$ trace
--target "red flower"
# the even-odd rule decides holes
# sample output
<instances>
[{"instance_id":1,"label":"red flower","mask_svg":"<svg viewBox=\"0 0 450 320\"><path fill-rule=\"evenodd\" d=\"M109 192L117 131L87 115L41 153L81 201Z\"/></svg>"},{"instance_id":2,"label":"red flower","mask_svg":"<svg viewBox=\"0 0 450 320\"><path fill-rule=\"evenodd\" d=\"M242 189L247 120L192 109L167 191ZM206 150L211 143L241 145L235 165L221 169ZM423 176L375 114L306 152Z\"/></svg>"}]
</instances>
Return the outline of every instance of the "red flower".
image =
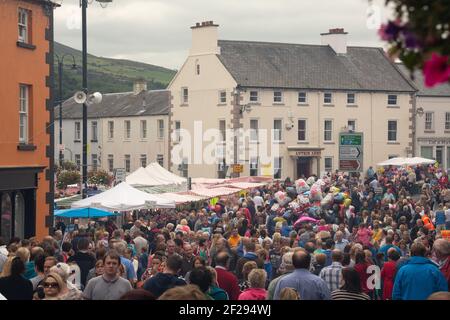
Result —
<instances>
[{"instance_id":1,"label":"red flower","mask_svg":"<svg viewBox=\"0 0 450 320\"><path fill-rule=\"evenodd\" d=\"M428 87L432 87L439 83L447 82L450 78L450 66L448 62L448 56L440 56L439 54L433 53L431 57L425 64L423 68L423 72L425 79L425 85Z\"/></svg>"}]
</instances>

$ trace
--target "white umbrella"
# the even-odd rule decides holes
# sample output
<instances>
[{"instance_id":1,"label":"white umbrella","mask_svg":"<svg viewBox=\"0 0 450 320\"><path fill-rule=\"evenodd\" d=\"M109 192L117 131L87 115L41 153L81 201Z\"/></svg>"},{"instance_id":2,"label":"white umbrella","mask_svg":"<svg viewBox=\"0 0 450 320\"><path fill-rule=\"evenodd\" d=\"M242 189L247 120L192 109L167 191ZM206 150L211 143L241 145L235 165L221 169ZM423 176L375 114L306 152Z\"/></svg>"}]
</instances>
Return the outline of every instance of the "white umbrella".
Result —
<instances>
[{"instance_id":1,"label":"white umbrella","mask_svg":"<svg viewBox=\"0 0 450 320\"><path fill-rule=\"evenodd\" d=\"M156 195L147 193L134 188L125 182L123 182L106 191L96 195L76 202L72 204L72 208L77 208L96 207L108 210L123 211L147 208L149 203L152 203L152 207L157 208L175 208L176 206L173 200L164 199Z\"/></svg>"},{"instance_id":2,"label":"white umbrella","mask_svg":"<svg viewBox=\"0 0 450 320\"><path fill-rule=\"evenodd\" d=\"M415 158L411 158L410 162L407 164L411 165L428 164L434 164L436 161L432 159L430 159L419 157L413 157Z\"/></svg>"}]
</instances>

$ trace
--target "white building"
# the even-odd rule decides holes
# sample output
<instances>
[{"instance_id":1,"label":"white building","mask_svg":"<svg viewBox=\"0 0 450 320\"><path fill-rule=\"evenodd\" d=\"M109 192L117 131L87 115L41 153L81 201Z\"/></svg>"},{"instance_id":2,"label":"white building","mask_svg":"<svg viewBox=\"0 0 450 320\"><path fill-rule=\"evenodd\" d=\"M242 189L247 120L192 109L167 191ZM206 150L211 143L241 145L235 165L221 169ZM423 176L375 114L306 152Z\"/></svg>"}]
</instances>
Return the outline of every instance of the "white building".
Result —
<instances>
[{"instance_id":1,"label":"white building","mask_svg":"<svg viewBox=\"0 0 450 320\"><path fill-rule=\"evenodd\" d=\"M351 130L364 133L363 169L394 156L405 156L412 147L412 140L409 136L413 109L413 95L416 90L380 48L358 47L347 46L347 33L340 29L333 29L321 35L323 45L314 45L218 40L218 26L209 21L192 27L192 46L185 62L168 87L172 94L171 119L171 132L181 129L187 131L195 142L190 144L190 150L179 151L181 142L176 141L171 145L172 171L180 167L179 160L183 158L185 175L193 177L222 177L231 173L223 170L228 165L235 162L234 158L207 164L200 156L207 143L198 143L198 127L201 120L202 131L216 127L222 132L241 128L250 132L249 136L237 153L238 163L243 164L244 170L242 175L264 175L272 169L276 178L307 176L338 169L339 132ZM224 147L233 150L234 144L233 137L226 135L223 142L217 144L217 151ZM270 162L262 163L262 158L250 154L252 150L260 150L267 148ZM263 135L272 141L263 142ZM280 154L274 154L277 147Z\"/></svg>"},{"instance_id":2,"label":"white building","mask_svg":"<svg viewBox=\"0 0 450 320\"><path fill-rule=\"evenodd\" d=\"M170 92L166 90L158 90L148 91L144 82L136 82L134 88L134 92L104 94L101 104L88 106L88 171L100 168L112 173L116 168L125 168L126 172L132 172L141 166L145 166L151 162L156 162L168 169L169 125L169 114ZM64 159L69 160L80 166L82 159L82 105L78 104L71 98L63 103L63 133ZM56 109L55 116L55 136L56 146L55 153L56 163L59 155L59 113Z\"/></svg>"},{"instance_id":3,"label":"white building","mask_svg":"<svg viewBox=\"0 0 450 320\"><path fill-rule=\"evenodd\" d=\"M415 112L416 116L415 155L436 160L443 169L450 170L450 85L446 83L438 85L432 88L427 88L424 84L423 74L419 71L414 73L414 84L419 90L416 94L416 110L422 109L424 112ZM403 65L399 64L400 69L409 77L409 71Z\"/></svg>"}]
</instances>

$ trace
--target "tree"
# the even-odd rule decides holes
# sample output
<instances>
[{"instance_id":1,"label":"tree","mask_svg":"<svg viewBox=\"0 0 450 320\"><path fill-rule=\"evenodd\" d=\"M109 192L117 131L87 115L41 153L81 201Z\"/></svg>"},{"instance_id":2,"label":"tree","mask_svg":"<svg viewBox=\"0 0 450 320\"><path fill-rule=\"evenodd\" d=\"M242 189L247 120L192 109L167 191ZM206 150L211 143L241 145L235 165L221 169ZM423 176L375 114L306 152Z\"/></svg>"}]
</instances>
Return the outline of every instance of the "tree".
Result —
<instances>
[{"instance_id":1,"label":"tree","mask_svg":"<svg viewBox=\"0 0 450 320\"><path fill-rule=\"evenodd\" d=\"M80 183L81 179L80 173L77 171L62 171L57 174L57 187L60 189L65 189L68 185Z\"/></svg>"},{"instance_id":2,"label":"tree","mask_svg":"<svg viewBox=\"0 0 450 320\"><path fill-rule=\"evenodd\" d=\"M113 178L113 177L109 175L109 173L103 170L98 170L96 171L92 171L88 172L88 182L89 184L102 185L108 186L111 182Z\"/></svg>"},{"instance_id":3,"label":"tree","mask_svg":"<svg viewBox=\"0 0 450 320\"><path fill-rule=\"evenodd\" d=\"M388 42L389 46L388 53L393 58L399 58L410 71L413 79L412 73L414 70L421 69L424 76L426 87L432 87L440 83L450 82L450 1L446 0L386 0L386 5L393 5L394 11L395 19L381 26L379 33L381 39Z\"/></svg>"}]
</instances>

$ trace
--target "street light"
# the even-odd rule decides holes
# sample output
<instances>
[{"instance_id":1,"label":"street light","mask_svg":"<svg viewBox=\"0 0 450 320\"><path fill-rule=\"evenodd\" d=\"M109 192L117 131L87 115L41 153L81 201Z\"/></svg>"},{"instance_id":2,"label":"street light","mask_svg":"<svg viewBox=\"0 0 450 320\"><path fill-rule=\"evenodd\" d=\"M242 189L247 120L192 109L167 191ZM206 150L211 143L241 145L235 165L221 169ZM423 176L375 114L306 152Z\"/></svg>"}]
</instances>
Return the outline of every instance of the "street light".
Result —
<instances>
[{"instance_id":1,"label":"street light","mask_svg":"<svg viewBox=\"0 0 450 320\"><path fill-rule=\"evenodd\" d=\"M82 90L86 95L88 94L87 73L87 14L88 0L80 0L80 4L82 8L82 76L83 79L82 84ZM87 102L84 102L83 105L82 115L83 121L83 130L82 161L82 199L86 198L87 174ZM104 9L107 5L107 4L112 2L112 0L96 0Z\"/></svg>"},{"instance_id":2,"label":"street light","mask_svg":"<svg viewBox=\"0 0 450 320\"><path fill-rule=\"evenodd\" d=\"M71 67L72 70L76 70L77 66L75 61L75 57L71 54L64 54L61 58L55 53L58 62L58 66L59 88L59 95L58 99L59 105L59 164L61 168L63 164L62 138L62 105L63 101L62 94L62 89L63 65L64 59L69 55L72 59L73 63Z\"/></svg>"}]
</instances>

